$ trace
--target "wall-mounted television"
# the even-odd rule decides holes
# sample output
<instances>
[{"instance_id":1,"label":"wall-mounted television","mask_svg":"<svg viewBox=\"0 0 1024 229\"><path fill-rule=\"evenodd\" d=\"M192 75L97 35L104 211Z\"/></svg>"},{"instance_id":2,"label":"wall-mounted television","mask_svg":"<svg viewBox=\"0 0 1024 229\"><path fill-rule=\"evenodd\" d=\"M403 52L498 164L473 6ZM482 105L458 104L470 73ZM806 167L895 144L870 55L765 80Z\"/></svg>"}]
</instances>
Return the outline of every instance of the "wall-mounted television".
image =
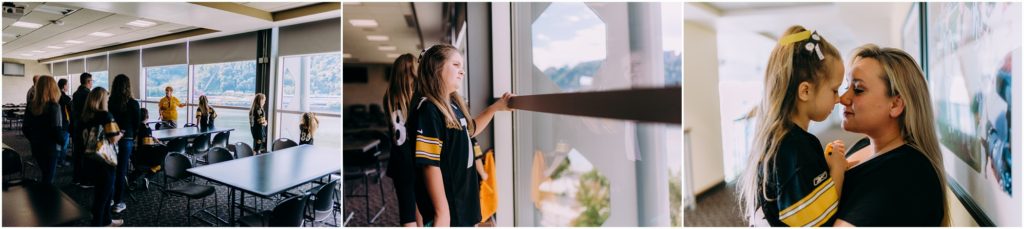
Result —
<instances>
[{"instance_id":1,"label":"wall-mounted television","mask_svg":"<svg viewBox=\"0 0 1024 229\"><path fill-rule=\"evenodd\" d=\"M25 69L24 64L11 62L3 62L2 68L2 72L3 76L22 76L22 78L25 74Z\"/></svg>"},{"instance_id":2,"label":"wall-mounted television","mask_svg":"<svg viewBox=\"0 0 1024 229\"><path fill-rule=\"evenodd\" d=\"M343 83L347 84L352 83L364 84L368 82L368 71L367 67L359 66L348 66L343 68Z\"/></svg>"}]
</instances>

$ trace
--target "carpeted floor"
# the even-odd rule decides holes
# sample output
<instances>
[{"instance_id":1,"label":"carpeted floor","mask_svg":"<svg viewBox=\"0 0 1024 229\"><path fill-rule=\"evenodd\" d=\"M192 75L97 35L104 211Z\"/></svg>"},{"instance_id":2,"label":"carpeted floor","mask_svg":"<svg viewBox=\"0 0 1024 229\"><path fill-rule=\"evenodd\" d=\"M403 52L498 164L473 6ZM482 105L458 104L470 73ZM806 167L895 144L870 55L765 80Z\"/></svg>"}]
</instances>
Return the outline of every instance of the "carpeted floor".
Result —
<instances>
[{"instance_id":1,"label":"carpeted floor","mask_svg":"<svg viewBox=\"0 0 1024 229\"><path fill-rule=\"evenodd\" d=\"M732 183L709 190L709 191L697 199L697 203L695 209L685 209L684 214L684 227L743 227L747 226L747 221L741 218L737 197L735 194L735 187Z\"/></svg>"},{"instance_id":2,"label":"carpeted floor","mask_svg":"<svg viewBox=\"0 0 1024 229\"><path fill-rule=\"evenodd\" d=\"M185 215L186 201L183 197L168 196L161 212L159 205L162 195L158 186L151 186L147 191L141 187L131 192L135 196L135 200L125 197L127 209L121 213L112 215L116 219L125 219L125 226L210 226L193 217L191 224L187 224ZM55 184L88 212L93 203L94 189L82 189L71 184L72 167L58 167ZM25 170L25 176L31 179L39 179L40 173L37 167L27 164L35 164L35 160L31 156L26 138L17 131L4 130L3 135L3 143L13 148L20 154L26 165ZM228 187L218 186L211 182L210 184L216 186L219 202L215 206L220 206L218 216L227 220ZM265 200L256 203L255 198L246 198L246 206L259 206L261 210L271 210L277 203L272 200ZM334 219L325 220L327 224L340 225L343 215L339 212ZM84 219L72 224L72 226L88 226L91 219ZM192 200L192 210L195 211L202 206L201 200ZM206 206L214 206L214 198L211 196L206 199ZM161 174L151 178L162 183ZM317 222L316 227L330 227L332 226ZM311 184L298 187L303 190L311 188ZM198 183L205 184L201 179L197 179ZM207 219L212 219L204 215L198 215Z\"/></svg>"}]
</instances>

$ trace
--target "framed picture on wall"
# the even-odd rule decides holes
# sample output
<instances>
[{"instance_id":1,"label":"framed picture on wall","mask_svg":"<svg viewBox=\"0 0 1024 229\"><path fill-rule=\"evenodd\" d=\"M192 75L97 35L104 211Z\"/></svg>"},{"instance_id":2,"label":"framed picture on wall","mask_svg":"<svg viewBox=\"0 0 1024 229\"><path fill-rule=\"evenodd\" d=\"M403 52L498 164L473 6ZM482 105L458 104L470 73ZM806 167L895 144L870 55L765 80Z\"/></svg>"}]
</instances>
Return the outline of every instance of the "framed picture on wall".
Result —
<instances>
[{"instance_id":1,"label":"framed picture on wall","mask_svg":"<svg viewBox=\"0 0 1024 229\"><path fill-rule=\"evenodd\" d=\"M1021 169L1020 125L1019 102L1021 73L1021 3L925 3L927 59L926 63L929 85L936 116L936 127L943 154L945 170L955 191L966 193L977 207L997 226L1020 226L1021 201L1020 184Z\"/></svg>"}]
</instances>

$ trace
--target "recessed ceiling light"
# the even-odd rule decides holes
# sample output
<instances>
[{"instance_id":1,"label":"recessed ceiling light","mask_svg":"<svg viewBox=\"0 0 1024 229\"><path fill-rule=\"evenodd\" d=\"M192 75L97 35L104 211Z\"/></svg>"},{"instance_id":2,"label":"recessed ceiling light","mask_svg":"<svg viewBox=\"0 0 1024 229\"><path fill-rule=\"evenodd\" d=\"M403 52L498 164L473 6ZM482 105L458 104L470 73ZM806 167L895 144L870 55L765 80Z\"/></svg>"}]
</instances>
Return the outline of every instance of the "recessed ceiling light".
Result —
<instances>
[{"instance_id":1,"label":"recessed ceiling light","mask_svg":"<svg viewBox=\"0 0 1024 229\"><path fill-rule=\"evenodd\" d=\"M47 48L54 49L61 49L64 47L56 46L47 46Z\"/></svg>"},{"instance_id":2,"label":"recessed ceiling light","mask_svg":"<svg viewBox=\"0 0 1024 229\"><path fill-rule=\"evenodd\" d=\"M350 19L350 24L356 27L378 27L378 24L376 20L372 19L352 19L351 21Z\"/></svg>"},{"instance_id":3,"label":"recessed ceiling light","mask_svg":"<svg viewBox=\"0 0 1024 229\"><path fill-rule=\"evenodd\" d=\"M38 28L42 26L41 24L32 23L30 22L18 21L10 25L24 28L29 28L34 29Z\"/></svg>"},{"instance_id":4,"label":"recessed ceiling light","mask_svg":"<svg viewBox=\"0 0 1024 229\"><path fill-rule=\"evenodd\" d=\"M23 53L19 55L26 56L32 56L35 54L27 53Z\"/></svg>"},{"instance_id":5,"label":"recessed ceiling light","mask_svg":"<svg viewBox=\"0 0 1024 229\"><path fill-rule=\"evenodd\" d=\"M397 50L397 47L393 46L380 46L377 48L381 51L393 51Z\"/></svg>"},{"instance_id":6,"label":"recessed ceiling light","mask_svg":"<svg viewBox=\"0 0 1024 229\"><path fill-rule=\"evenodd\" d=\"M343 56L343 58L351 58L351 54L347 53L344 53Z\"/></svg>"},{"instance_id":7,"label":"recessed ceiling light","mask_svg":"<svg viewBox=\"0 0 1024 229\"><path fill-rule=\"evenodd\" d=\"M103 37L108 37L113 36L113 34L104 32L95 32L88 35L92 36Z\"/></svg>"},{"instance_id":8,"label":"recessed ceiling light","mask_svg":"<svg viewBox=\"0 0 1024 229\"><path fill-rule=\"evenodd\" d=\"M138 27L149 27L157 24L158 23L142 20L136 20L125 24Z\"/></svg>"},{"instance_id":9,"label":"recessed ceiling light","mask_svg":"<svg viewBox=\"0 0 1024 229\"><path fill-rule=\"evenodd\" d=\"M402 54L397 54L393 53L391 54L387 54L387 57L390 58L396 58L400 56Z\"/></svg>"},{"instance_id":10,"label":"recessed ceiling light","mask_svg":"<svg viewBox=\"0 0 1024 229\"><path fill-rule=\"evenodd\" d=\"M368 35L367 38L368 40L373 41L388 41L389 39L389 37L384 35Z\"/></svg>"},{"instance_id":11,"label":"recessed ceiling light","mask_svg":"<svg viewBox=\"0 0 1024 229\"><path fill-rule=\"evenodd\" d=\"M38 50L34 50L31 52L36 53L44 53L47 51Z\"/></svg>"},{"instance_id":12,"label":"recessed ceiling light","mask_svg":"<svg viewBox=\"0 0 1024 229\"><path fill-rule=\"evenodd\" d=\"M68 40L64 42L66 43L75 44L79 44L84 43L84 42L76 40Z\"/></svg>"}]
</instances>

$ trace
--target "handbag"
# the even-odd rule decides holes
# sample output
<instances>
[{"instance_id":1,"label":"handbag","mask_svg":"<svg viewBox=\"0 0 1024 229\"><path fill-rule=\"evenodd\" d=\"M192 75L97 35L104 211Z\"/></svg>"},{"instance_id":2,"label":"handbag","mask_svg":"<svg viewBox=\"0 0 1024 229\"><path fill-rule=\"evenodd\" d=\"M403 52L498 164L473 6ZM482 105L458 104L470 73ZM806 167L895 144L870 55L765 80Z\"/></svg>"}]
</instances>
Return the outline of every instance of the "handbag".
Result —
<instances>
[{"instance_id":1,"label":"handbag","mask_svg":"<svg viewBox=\"0 0 1024 229\"><path fill-rule=\"evenodd\" d=\"M85 156L104 162L112 167L116 167L118 163L117 158L118 149L115 144L110 143L108 139L104 135L104 127L100 125L84 132L84 139L86 139Z\"/></svg>"}]
</instances>

